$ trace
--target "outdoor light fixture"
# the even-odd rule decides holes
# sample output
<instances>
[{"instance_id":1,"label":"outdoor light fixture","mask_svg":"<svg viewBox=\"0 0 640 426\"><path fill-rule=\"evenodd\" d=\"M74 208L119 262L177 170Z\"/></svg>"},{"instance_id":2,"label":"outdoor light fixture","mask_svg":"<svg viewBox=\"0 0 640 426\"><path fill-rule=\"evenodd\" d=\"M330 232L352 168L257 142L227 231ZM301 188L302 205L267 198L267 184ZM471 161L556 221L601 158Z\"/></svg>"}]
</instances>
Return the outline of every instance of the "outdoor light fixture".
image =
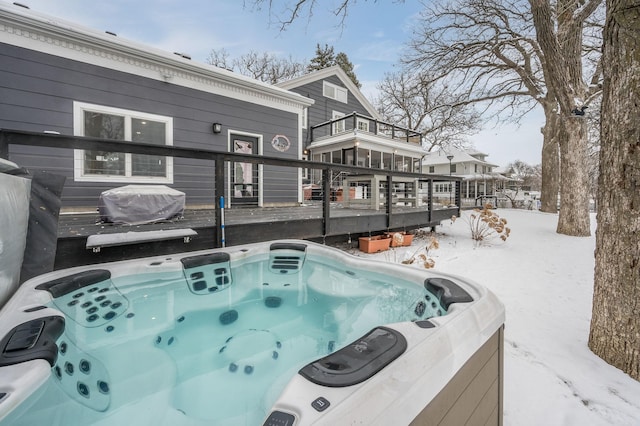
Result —
<instances>
[{"instance_id":1,"label":"outdoor light fixture","mask_svg":"<svg viewBox=\"0 0 640 426\"><path fill-rule=\"evenodd\" d=\"M218 134L221 133L222 129L222 127L221 123L216 123L218 122L214 123L213 122L212 129L214 134Z\"/></svg>"}]
</instances>

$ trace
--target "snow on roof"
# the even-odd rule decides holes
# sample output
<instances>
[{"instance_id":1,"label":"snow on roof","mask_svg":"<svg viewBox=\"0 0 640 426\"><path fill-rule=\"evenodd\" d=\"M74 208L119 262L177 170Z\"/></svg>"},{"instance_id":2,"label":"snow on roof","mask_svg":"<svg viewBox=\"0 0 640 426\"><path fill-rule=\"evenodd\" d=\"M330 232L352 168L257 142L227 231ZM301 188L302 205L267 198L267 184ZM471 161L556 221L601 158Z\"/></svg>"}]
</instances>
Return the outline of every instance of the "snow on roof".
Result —
<instances>
[{"instance_id":1,"label":"snow on roof","mask_svg":"<svg viewBox=\"0 0 640 426\"><path fill-rule=\"evenodd\" d=\"M449 162L448 155L453 155L451 162L452 164L463 163L475 163L495 167L497 167L497 165L478 159L472 155L479 155L486 156L487 154L474 150L464 150L450 149L446 151L442 149L438 151L429 153L424 158L422 162L423 165L429 165L448 164Z\"/></svg>"},{"instance_id":2,"label":"snow on roof","mask_svg":"<svg viewBox=\"0 0 640 426\"><path fill-rule=\"evenodd\" d=\"M178 84L214 93L222 87L230 93L246 90L251 96L251 101L259 103L264 96L268 95L278 103L292 103L305 106L313 105L314 101L301 95L276 86L211 65L191 60L188 55L180 53L172 53L155 47L119 37L109 32L104 32L53 16L0 1L0 33L5 43L60 56L105 67L148 77L174 84Z\"/></svg>"}]
</instances>

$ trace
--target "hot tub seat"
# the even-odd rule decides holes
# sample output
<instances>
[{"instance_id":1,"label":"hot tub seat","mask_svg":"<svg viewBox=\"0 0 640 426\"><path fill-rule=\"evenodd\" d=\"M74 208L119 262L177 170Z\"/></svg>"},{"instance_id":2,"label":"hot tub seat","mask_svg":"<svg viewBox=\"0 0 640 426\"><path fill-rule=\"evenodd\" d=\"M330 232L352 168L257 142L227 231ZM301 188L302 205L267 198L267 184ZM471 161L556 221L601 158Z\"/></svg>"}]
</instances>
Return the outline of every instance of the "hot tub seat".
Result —
<instances>
[{"instance_id":1,"label":"hot tub seat","mask_svg":"<svg viewBox=\"0 0 640 426\"><path fill-rule=\"evenodd\" d=\"M299 374L314 383L329 387L342 387L351 386L363 382L377 373L394 360L404 353L407 347L407 341L400 332L386 327L376 327L364 336L334 353L307 365L300 370Z\"/></svg>"}]
</instances>

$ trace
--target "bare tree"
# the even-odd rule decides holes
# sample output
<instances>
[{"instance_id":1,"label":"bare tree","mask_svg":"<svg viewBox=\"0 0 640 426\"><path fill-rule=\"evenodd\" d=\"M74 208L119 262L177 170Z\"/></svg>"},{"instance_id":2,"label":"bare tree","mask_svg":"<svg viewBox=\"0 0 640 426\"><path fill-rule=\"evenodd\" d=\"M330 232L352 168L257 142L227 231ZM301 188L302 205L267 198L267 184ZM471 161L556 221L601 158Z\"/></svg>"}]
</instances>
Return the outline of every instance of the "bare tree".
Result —
<instances>
[{"instance_id":1,"label":"bare tree","mask_svg":"<svg viewBox=\"0 0 640 426\"><path fill-rule=\"evenodd\" d=\"M543 108L546 120L543 132L543 150L542 154L543 184L542 188L543 210L555 212L559 182L559 152L557 143L567 138L568 134L565 127L561 128L556 87L548 84L549 74L545 52L538 40L530 6L525 0L473 0L467 1L442 2L428 7L422 15L420 25L421 31L415 35L410 44L411 52L409 63L435 72L438 78L446 79L452 85L457 82L457 87L466 94L468 102L488 104L504 120L517 120L537 105ZM560 223L564 224L570 212L576 217L588 216L587 205L573 199L571 192L565 199L565 215L561 214ZM559 225L558 232L581 236L586 228L581 221L579 229ZM577 44L577 65L580 69L572 74L582 77L582 44ZM563 177L562 182L575 187L576 179L571 180L573 173L579 175L579 171L569 170ZM567 162L572 158L572 152L565 150ZM588 53L595 57L598 53L589 48ZM588 100L584 98L581 107L587 105ZM596 57L590 62L598 62ZM593 71L598 76L598 68Z\"/></svg>"},{"instance_id":2,"label":"bare tree","mask_svg":"<svg viewBox=\"0 0 640 426\"><path fill-rule=\"evenodd\" d=\"M550 0L529 0L537 37L542 55L542 63L546 84L554 93L557 103L559 142L562 177L560 184L561 204L557 232L564 234L578 236L590 236L588 183L587 162L587 128L585 118L585 111L594 95L589 84L583 79L583 38L585 21L596 11L602 0L591 0L584 2L576 2L572 0L559 0L553 9Z\"/></svg>"},{"instance_id":3,"label":"bare tree","mask_svg":"<svg viewBox=\"0 0 640 426\"><path fill-rule=\"evenodd\" d=\"M206 62L212 65L230 70L249 77L271 84L275 84L279 82L303 75L305 72L306 64L295 60L290 56L287 58L282 58L272 54L252 51L239 57L231 59L229 53L224 49L212 50L206 60Z\"/></svg>"},{"instance_id":4,"label":"bare tree","mask_svg":"<svg viewBox=\"0 0 640 426\"><path fill-rule=\"evenodd\" d=\"M377 108L386 121L399 124L407 128L420 132L424 135L423 146L427 151L431 151L438 146L452 146L464 148L468 143L465 137L479 131L480 115L471 105L464 104L450 92L446 86L435 82L427 76L405 70L386 74L381 82L377 86L379 93L378 98L374 102Z\"/></svg>"},{"instance_id":5,"label":"bare tree","mask_svg":"<svg viewBox=\"0 0 640 426\"><path fill-rule=\"evenodd\" d=\"M205 62L211 65L228 70L233 71L233 61L230 56L229 52L225 49L212 49L209 54L205 60Z\"/></svg>"},{"instance_id":6,"label":"bare tree","mask_svg":"<svg viewBox=\"0 0 640 426\"><path fill-rule=\"evenodd\" d=\"M539 165L533 166L521 160L516 160L507 166L507 168L511 176L520 182L519 186L528 190L536 190L540 185L540 179L541 171Z\"/></svg>"},{"instance_id":7,"label":"bare tree","mask_svg":"<svg viewBox=\"0 0 640 426\"><path fill-rule=\"evenodd\" d=\"M640 381L640 241L638 237L640 233L640 126L640 93L637 89L640 85L640 20L638 16L639 5L637 0L607 0L607 16L604 34L603 65L604 78L603 89L599 185L598 194L594 292L589 346L593 352L609 363L621 369L635 379Z\"/></svg>"},{"instance_id":8,"label":"bare tree","mask_svg":"<svg viewBox=\"0 0 640 426\"><path fill-rule=\"evenodd\" d=\"M296 20L304 16L311 18L319 4L318 0L291 0L279 4L278 8L274 8L274 0L244 0L245 5L249 3L256 8L261 8L263 4L267 4L271 18L275 24L279 26L281 31L285 30ZM344 21L348 15L350 5L355 4L358 0L340 0L332 4L330 10L339 20L338 26L344 25ZM394 0L398 3L403 3L405 0Z\"/></svg>"}]
</instances>

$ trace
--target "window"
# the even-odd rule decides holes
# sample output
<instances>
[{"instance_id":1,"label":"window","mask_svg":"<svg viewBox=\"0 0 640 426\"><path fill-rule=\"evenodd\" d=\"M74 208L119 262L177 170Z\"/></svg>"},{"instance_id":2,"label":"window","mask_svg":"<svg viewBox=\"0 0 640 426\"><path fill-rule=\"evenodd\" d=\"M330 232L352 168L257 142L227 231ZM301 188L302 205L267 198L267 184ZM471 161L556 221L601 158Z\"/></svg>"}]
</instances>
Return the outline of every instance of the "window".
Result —
<instances>
[{"instance_id":1,"label":"window","mask_svg":"<svg viewBox=\"0 0 640 426\"><path fill-rule=\"evenodd\" d=\"M303 167L302 169L301 167L302 174L301 178L305 180L309 179L309 168ZM304 154L303 154L301 158L302 161L308 161L309 159L308 155Z\"/></svg>"},{"instance_id":2,"label":"window","mask_svg":"<svg viewBox=\"0 0 640 426\"><path fill-rule=\"evenodd\" d=\"M456 164L451 164L450 167L450 173L456 173Z\"/></svg>"},{"instance_id":3,"label":"window","mask_svg":"<svg viewBox=\"0 0 640 426\"><path fill-rule=\"evenodd\" d=\"M323 83L323 96L336 100L343 103L347 103L347 89L333 84L325 81Z\"/></svg>"},{"instance_id":4,"label":"window","mask_svg":"<svg viewBox=\"0 0 640 426\"><path fill-rule=\"evenodd\" d=\"M435 166L429 166L428 172L431 173L435 173Z\"/></svg>"},{"instance_id":5,"label":"window","mask_svg":"<svg viewBox=\"0 0 640 426\"><path fill-rule=\"evenodd\" d=\"M302 129L307 129L308 125L307 126L308 116L308 108L306 107L302 109L304 110L303 111L301 119L302 119Z\"/></svg>"},{"instance_id":6,"label":"window","mask_svg":"<svg viewBox=\"0 0 640 426\"><path fill-rule=\"evenodd\" d=\"M103 106L74 102L74 135L128 141L153 145L173 145L172 118ZM159 183L173 183L173 161L172 157L87 150L75 150L74 155L75 160L74 177L76 181L144 183L148 182Z\"/></svg>"},{"instance_id":7,"label":"window","mask_svg":"<svg viewBox=\"0 0 640 426\"><path fill-rule=\"evenodd\" d=\"M333 134L335 134L340 133L345 131L345 120L340 120L333 123ZM343 113L337 111L333 111L332 114L332 120L335 120L345 116Z\"/></svg>"},{"instance_id":8,"label":"window","mask_svg":"<svg viewBox=\"0 0 640 426\"><path fill-rule=\"evenodd\" d=\"M342 151L340 150L335 150L337 151L332 151L331 156L331 162L334 163L338 164L342 164Z\"/></svg>"},{"instance_id":9,"label":"window","mask_svg":"<svg viewBox=\"0 0 640 426\"><path fill-rule=\"evenodd\" d=\"M390 170L392 170L393 162L393 155L390 153L383 153L383 169Z\"/></svg>"},{"instance_id":10,"label":"window","mask_svg":"<svg viewBox=\"0 0 640 426\"><path fill-rule=\"evenodd\" d=\"M372 168L381 169L382 167L382 153L378 151L371 151L370 158L370 167Z\"/></svg>"},{"instance_id":11,"label":"window","mask_svg":"<svg viewBox=\"0 0 640 426\"><path fill-rule=\"evenodd\" d=\"M368 132L369 132L369 120L366 120L358 117L357 120L357 128L359 131Z\"/></svg>"},{"instance_id":12,"label":"window","mask_svg":"<svg viewBox=\"0 0 640 426\"><path fill-rule=\"evenodd\" d=\"M448 193L452 191L452 185L449 183L435 183L434 186L434 192L437 193Z\"/></svg>"},{"instance_id":13,"label":"window","mask_svg":"<svg viewBox=\"0 0 640 426\"><path fill-rule=\"evenodd\" d=\"M370 167L370 152L368 149L358 148L356 149L357 153L357 165L361 167Z\"/></svg>"}]
</instances>

